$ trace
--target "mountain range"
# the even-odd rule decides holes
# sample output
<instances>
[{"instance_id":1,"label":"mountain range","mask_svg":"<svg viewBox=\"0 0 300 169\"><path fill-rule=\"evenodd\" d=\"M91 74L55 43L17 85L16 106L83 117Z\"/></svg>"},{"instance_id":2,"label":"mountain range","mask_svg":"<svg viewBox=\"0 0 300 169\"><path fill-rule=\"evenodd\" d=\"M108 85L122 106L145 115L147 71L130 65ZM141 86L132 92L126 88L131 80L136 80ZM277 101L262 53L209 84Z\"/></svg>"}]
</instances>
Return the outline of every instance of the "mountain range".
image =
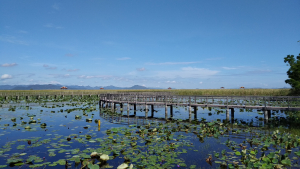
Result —
<instances>
[{"instance_id":1,"label":"mountain range","mask_svg":"<svg viewBox=\"0 0 300 169\"><path fill-rule=\"evenodd\" d=\"M0 90L52 90L59 89L64 86L63 85L55 84L37 84L33 85L0 85ZM161 89L159 88L148 88L144 86L136 85L135 85L131 87L117 87L112 85L108 86L96 86L94 87L88 86L70 85L65 87L69 88L67 89L74 90L97 90L101 88L101 87L107 90L110 89L110 90L123 89Z\"/></svg>"}]
</instances>

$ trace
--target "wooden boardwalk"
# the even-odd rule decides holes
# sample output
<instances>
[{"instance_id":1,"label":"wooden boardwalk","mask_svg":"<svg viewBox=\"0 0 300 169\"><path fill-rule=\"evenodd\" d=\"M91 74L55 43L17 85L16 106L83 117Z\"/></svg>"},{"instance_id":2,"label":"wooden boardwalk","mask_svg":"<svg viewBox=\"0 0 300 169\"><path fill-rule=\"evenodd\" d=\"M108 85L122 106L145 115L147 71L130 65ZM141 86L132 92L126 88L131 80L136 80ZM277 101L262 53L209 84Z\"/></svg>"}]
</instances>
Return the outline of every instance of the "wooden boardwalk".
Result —
<instances>
[{"instance_id":1,"label":"wooden boardwalk","mask_svg":"<svg viewBox=\"0 0 300 169\"><path fill-rule=\"evenodd\" d=\"M151 117L155 116L154 115L154 105L158 105L165 106L165 119L168 119L168 107L170 107L170 116L173 117L173 106L184 106L188 107L189 117L189 121L193 120L192 119L192 114L194 114L194 119L197 119L197 107L215 107L223 109L226 109L226 119L229 120L229 113L232 119L234 118L234 108L243 109L256 109L264 111L264 118L267 122L271 115L271 110L296 111L300 111L300 97L298 96L236 96L185 96L163 95L137 95L125 93L123 94L100 94L99 106L102 107L111 108L113 112L117 103L123 109L123 104L132 105L134 106L134 112L136 112L136 105L145 105L145 117L148 118L148 106L152 107L151 108ZM127 106L128 115L129 117L129 106Z\"/></svg>"}]
</instances>

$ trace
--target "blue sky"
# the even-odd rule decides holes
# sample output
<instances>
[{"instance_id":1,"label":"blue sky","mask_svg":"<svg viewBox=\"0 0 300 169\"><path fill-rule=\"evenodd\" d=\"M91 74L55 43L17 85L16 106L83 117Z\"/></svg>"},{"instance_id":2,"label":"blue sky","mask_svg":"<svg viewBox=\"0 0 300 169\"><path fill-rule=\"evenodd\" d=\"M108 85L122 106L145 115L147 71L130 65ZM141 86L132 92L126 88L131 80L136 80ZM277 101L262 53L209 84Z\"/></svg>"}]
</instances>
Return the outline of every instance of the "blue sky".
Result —
<instances>
[{"instance_id":1,"label":"blue sky","mask_svg":"<svg viewBox=\"0 0 300 169\"><path fill-rule=\"evenodd\" d=\"M211 89L223 87L228 88L237 88L241 86L248 88L256 87L269 88L290 87L284 82L287 77L286 72L289 67L284 63L283 58L290 54L297 56L300 52L300 21L299 0L253 0L249 1L241 0L213 0L209 1L191 0L165 0L161 1L137 0L102 1L98 0L80 1L76 0L54 1L28 0L24 1L0 0L0 85L37 84L50 84L104 86L111 85L126 87L137 85L165 88L170 87L181 89Z\"/></svg>"}]
</instances>

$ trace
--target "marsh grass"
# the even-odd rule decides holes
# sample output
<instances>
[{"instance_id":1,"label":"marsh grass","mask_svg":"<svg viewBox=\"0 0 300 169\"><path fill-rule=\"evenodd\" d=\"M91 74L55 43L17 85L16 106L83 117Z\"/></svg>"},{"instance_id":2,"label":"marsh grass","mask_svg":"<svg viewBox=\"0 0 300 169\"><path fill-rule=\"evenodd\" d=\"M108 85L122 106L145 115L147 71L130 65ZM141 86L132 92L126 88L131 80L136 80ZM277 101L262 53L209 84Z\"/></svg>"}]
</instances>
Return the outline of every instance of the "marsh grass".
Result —
<instances>
[{"instance_id":1,"label":"marsh grass","mask_svg":"<svg viewBox=\"0 0 300 169\"><path fill-rule=\"evenodd\" d=\"M290 95L290 90L288 89L170 89L172 90L164 89L144 89L142 90L0 90L0 95L4 96L15 95L55 95L63 94L68 95L87 95L91 94L92 95L106 93L116 93L137 92L166 92L175 95L193 95L198 96L202 95L227 96L285 96Z\"/></svg>"}]
</instances>

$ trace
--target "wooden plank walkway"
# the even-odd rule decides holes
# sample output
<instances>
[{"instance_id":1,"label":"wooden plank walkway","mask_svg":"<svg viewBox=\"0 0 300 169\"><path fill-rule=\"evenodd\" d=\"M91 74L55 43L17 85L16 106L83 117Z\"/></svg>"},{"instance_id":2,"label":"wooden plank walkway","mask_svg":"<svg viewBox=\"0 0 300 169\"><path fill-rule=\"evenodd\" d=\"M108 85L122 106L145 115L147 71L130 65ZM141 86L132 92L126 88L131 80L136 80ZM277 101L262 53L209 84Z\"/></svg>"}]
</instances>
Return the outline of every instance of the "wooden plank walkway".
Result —
<instances>
[{"instance_id":1,"label":"wooden plank walkway","mask_svg":"<svg viewBox=\"0 0 300 169\"><path fill-rule=\"evenodd\" d=\"M231 113L231 118L234 118L234 108L243 109L256 109L264 111L264 118L267 122L271 115L271 110L296 111L300 111L300 96L184 96L162 95L135 95L124 93L126 94L100 94L99 106L108 108L109 107L114 111L116 104L120 104L121 109L123 106L123 104L132 105L134 106L134 111L136 111L136 105L145 105L145 117L148 118L148 106L151 106L151 117L153 117L153 110L154 105L158 105L165 106L165 119L168 119L168 107L170 107L170 115L173 116L173 106L184 106L188 107L189 115L189 121L191 121L193 112L195 120L197 117L197 107L215 107L219 108L226 109L226 119L230 120L229 119L229 110ZM128 115L129 117L129 106L127 106ZM192 112L192 106L195 110Z\"/></svg>"}]
</instances>

